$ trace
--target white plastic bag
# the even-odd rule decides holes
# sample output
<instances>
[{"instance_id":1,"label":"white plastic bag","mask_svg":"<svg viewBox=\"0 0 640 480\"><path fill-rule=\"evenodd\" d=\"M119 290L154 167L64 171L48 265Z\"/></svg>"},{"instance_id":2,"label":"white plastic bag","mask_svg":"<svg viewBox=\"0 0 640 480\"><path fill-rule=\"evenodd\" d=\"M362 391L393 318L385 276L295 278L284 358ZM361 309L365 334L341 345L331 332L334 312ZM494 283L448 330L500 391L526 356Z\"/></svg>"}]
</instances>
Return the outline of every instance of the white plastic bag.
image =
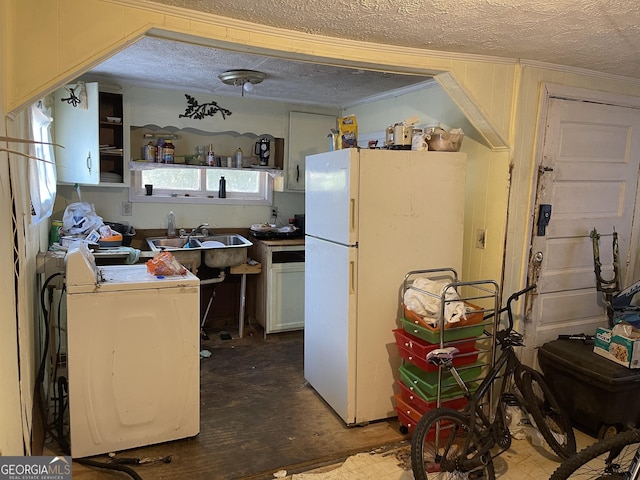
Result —
<instances>
[{"instance_id":1,"label":"white plastic bag","mask_svg":"<svg viewBox=\"0 0 640 480\"><path fill-rule=\"evenodd\" d=\"M93 204L90 204L86 202L75 202L66 207L63 217L63 232L70 234L85 234L95 229L99 229L99 227L103 225L103 219L96 214Z\"/></svg>"}]
</instances>

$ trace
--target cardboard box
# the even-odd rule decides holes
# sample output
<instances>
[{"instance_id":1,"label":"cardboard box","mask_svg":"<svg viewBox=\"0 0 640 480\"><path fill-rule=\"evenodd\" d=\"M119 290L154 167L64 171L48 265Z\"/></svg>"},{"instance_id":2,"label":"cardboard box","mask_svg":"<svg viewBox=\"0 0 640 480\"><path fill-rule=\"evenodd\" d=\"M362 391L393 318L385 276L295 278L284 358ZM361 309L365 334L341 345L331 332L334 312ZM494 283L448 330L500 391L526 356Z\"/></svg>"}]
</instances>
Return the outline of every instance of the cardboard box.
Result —
<instances>
[{"instance_id":1,"label":"cardboard box","mask_svg":"<svg viewBox=\"0 0 640 480\"><path fill-rule=\"evenodd\" d=\"M357 148L358 134L357 121L355 115L350 115L338 119L339 140L339 149Z\"/></svg>"},{"instance_id":2,"label":"cardboard box","mask_svg":"<svg viewBox=\"0 0 640 480\"><path fill-rule=\"evenodd\" d=\"M640 368L640 340L635 340L619 335L612 335L612 330L598 326L594 341L594 353L599 355L628 368Z\"/></svg>"}]
</instances>

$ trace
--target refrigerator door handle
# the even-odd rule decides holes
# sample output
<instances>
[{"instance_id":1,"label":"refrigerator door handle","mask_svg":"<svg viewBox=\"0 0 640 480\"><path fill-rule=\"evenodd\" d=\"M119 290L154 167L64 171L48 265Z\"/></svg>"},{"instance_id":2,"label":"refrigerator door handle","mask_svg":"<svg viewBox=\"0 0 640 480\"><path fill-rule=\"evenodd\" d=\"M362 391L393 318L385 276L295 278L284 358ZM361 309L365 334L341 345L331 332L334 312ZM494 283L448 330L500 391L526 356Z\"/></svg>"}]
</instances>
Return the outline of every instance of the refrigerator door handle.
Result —
<instances>
[{"instance_id":1,"label":"refrigerator door handle","mask_svg":"<svg viewBox=\"0 0 640 480\"><path fill-rule=\"evenodd\" d=\"M355 287L355 261L350 261L349 264L349 292L350 294L354 294L356 290Z\"/></svg>"},{"instance_id":2,"label":"refrigerator door handle","mask_svg":"<svg viewBox=\"0 0 640 480\"><path fill-rule=\"evenodd\" d=\"M351 232L354 232L356 228L355 223L355 213L356 209L355 208L356 202L354 198L350 198L350 228Z\"/></svg>"}]
</instances>

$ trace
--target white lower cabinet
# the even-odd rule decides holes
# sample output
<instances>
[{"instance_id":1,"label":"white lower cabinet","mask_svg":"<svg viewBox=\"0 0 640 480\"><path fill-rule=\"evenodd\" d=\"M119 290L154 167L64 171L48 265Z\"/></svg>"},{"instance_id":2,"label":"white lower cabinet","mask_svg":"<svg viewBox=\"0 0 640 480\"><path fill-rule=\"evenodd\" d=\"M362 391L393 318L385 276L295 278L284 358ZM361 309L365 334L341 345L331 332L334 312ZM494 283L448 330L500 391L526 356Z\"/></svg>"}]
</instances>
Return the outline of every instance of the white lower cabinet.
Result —
<instances>
[{"instance_id":1,"label":"white lower cabinet","mask_svg":"<svg viewBox=\"0 0 640 480\"><path fill-rule=\"evenodd\" d=\"M268 333L290 330L304 329L304 263L279 263L273 264L268 274L268 281L270 292L268 299Z\"/></svg>"},{"instance_id":2,"label":"white lower cabinet","mask_svg":"<svg viewBox=\"0 0 640 480\"><path fill-rule=\"evenodd\" d=\"M304 239L292 239L290 240L260 240L255 241L250 255L262 264L261 272L257 279L255 298L256 298L255 315L257 322L263 326L265 335L273 333L304 329Z\"/></svg>"}]
</instances>

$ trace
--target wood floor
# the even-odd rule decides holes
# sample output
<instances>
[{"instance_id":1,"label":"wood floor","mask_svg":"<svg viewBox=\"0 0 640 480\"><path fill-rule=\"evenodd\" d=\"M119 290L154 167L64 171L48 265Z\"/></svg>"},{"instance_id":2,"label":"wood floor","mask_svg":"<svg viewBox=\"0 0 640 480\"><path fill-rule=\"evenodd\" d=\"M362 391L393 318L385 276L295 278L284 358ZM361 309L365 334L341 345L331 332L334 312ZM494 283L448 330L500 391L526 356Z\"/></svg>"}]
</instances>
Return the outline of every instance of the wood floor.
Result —
<instances>
[{"instance_id":1,"label":"wood floor","mask_svg":"<svg viewBox=\"0 0 640 480\"><path fill-rule=\"evenodd\" d=\"M256 479L272 479L274 472L284 469L291 473L306 471L321 465L342 460L352 454L407 440L400 432L396 418L370 424L364 427L347 427L305 382L303 374L303 331L271 335L265 341L261 332L249 327L246 338L234 338L222 341L219 332L209 332L209 339L202 342L202 348L212 353L210 357L201 359L201 413L200 434L193 438L117 453L117 457L157 459L171 456L171 463L156 462L132 467L142 479L205 479L209 480ZM124 474L83 466L73 462L73 477L81 480L127 478ZM94 461L105 462L107 457L93 457Z\"/></svg>"}]
</instances>

